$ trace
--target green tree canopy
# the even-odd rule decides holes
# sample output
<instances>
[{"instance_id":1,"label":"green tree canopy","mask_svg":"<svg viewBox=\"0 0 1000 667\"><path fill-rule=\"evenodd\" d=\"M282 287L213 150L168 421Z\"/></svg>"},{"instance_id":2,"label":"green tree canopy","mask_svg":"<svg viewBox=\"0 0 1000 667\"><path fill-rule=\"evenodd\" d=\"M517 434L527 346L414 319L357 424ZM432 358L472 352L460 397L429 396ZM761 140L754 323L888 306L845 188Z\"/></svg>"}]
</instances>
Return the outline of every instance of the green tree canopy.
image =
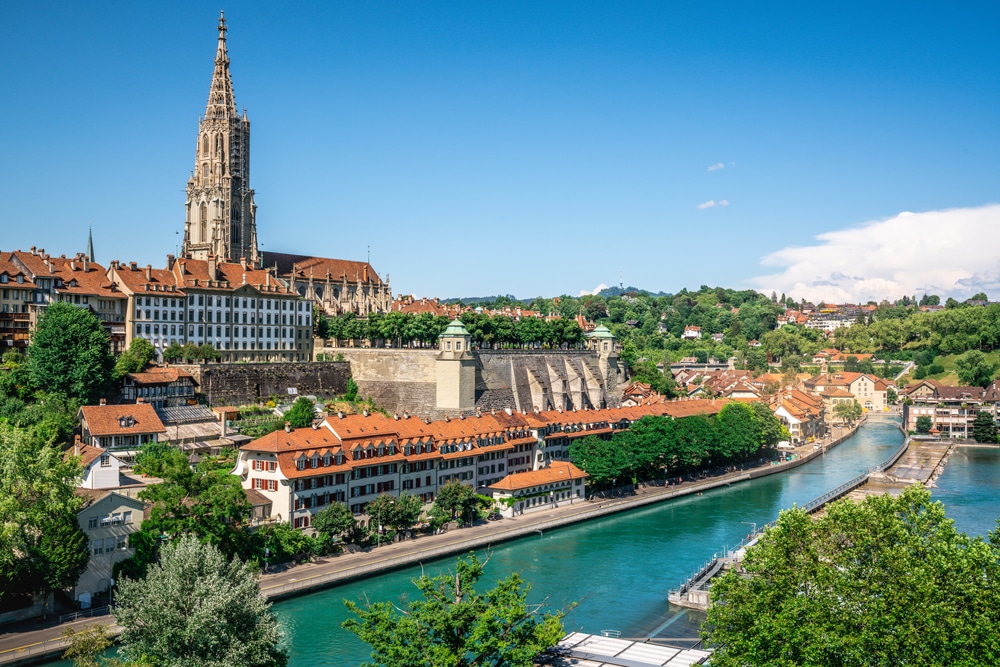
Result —
<instances>
[{"instance_id":1,"label":"green tree canopy","mask_svg":"<svg viewBox=\"0 0 1000 667\"><path fill-rule=\"evenodd\" d=\"M296 428L302 428L310 426L315 418L315 404L311 399L304 397L300 397L294 403L289 411L284 415L286 421L290 422L291 427Z\"/></svg>"},{"instance_id":2,"label":"green tree canopy","mask_svg":"<svg viewBox=\"0 0 1000 667\"><path fill-rule=\"evenodd\" d=\"M976 415L973 425L973 437L977 442L982 443L997 444L997 432L996 423L992 415L987 411L979 411Z\"/></svg>"},{"instance_id":3,"label":"green tree canopy","mask_svg":"<svg viewBox=\"0 0 1000 667\"><path fill-rule=\"evenodd\" d=\"M41 445L25 431L0 423L0 602L35 591L61 589L74 585L87 566L89 555L86 535L79 528L76 514L82 502L73 492L73 483L79 477L80 469L77 461L64 459L60 451L49 445Z\"/></svg>"},{"instance_id":4,"label":"green tree canopy","mask_svg":"<svg viewBox=\"0 0 1000 667\"><path fill-rule=\"evenodd\" d=\"M755 665L832 665L851 667L903 665L969 665L998 664L1000 649L996 641L996 609L1000 607L1000 535L992 533L988 542L957 532L940 502L931 502L929 491L915 484L894 498L890 494L870 496L862 503L844 500L831 504L824 516L815 519L799 508L782 512L777 522L745 556L745 575L732 570L712 583L712 603L702 633L715 649L711 663L716 667Z\"/></svg>"},{"instance_id":5,"label":"green tree canopy","mask_svg":"<svg viewBox=\"0 0 1000 667\"><path fill-rule=\"evenodd\" d=\"M472 520L477 515L480 502L478 495L473 487L457 481L452 481L439 488L434 501L434 508L444 515L451 519L460 518L465 521Z\"/></svg>"},{"instance_id":6,"label":"green tree canopy","mask_svg":"<svg viewBox=\"0 0 1000 667\"><path fill-rule=\"evenodd\" d=\"M88 311L63 302L56 302L49 306L40 317L28 349L30 376L35 386L89 403L94 403L109 384L114 361L110 353L110 342L99 320Z\"/></svg>"},{"instance_id":7,"label":"green tree canopy","mask_svg":"<svg viewBox=\"0 0 1000 667\"><path fill-rule=\"evenodd\" d=\"M933 425L933 423L930 417L926 415L917 416L915 423L915 429L918 434L925 434L929 433Z\"/></svg>"},{"instance_id":8,"label":"green tree canopy","mask_svg":"<svg viewBox=\"0 0 1000 667\"><path fill-rule=\"evenodd\" d=\"M996 368L993 364L989 362L984 354L977 350L970 350L955 360L955 368L960 381L965 385L972 386L987 387L992 380L993 374Z\"/></svg>"},{"instance_id":9,"label":"green tree canopy","mask_svg":"<svg viewBox=\"0 0 1000 667\"><path fill-rule=\"evenodd\" d=\"M283 634L277 619L270 611L270 606L259 593L257 575L252 566L237 559L229 560L214 546L201 543L194 536L185 536L176 543L163 545L159 562L152 565L144 579L123 579L118 586L115 617L122 630L120 651L127 659L150 658L159 667L230 667L236 665L248 667L284 667L289 657L280 645Z\"/></svg>"},{"instance_id":10,"label":"green tree canopy","mask_svg":"<svg viewBox=\"0 0 1000 667\"><path fill-rule=\"evenodd\" d=\"M115 365L114 374L115 378L120 378L130 373L135 373L143 371L155 356L155 350L151 343L144 338L136 337L131 342L128 349L120 355Z\"/></svg>"},{"instance_id":11,"label":"green tree canopy","mask_svg":"<svg viewBox=\"0 0 1000 667\"><path fill-rule=\"evenodd\" d=\"M489 666L494 667L531 667L538 654L556 644L563 635L562 619L566 612L542 612L542 605L530 604L527 599L530 587L516 572L498 582L495 588L480 594L474 586L483 575L485 565L472 554L466 559L459 559L455 573L431 577L424 575L413 581L422 597L407 603L402 611L390 602L367 603L364 607L352 601L345 600L345 605L356 617L343 622L343 626L372 647L371 659L364 667L438 667L442 666L457 667Z\"/></svg>"}]
</instances>

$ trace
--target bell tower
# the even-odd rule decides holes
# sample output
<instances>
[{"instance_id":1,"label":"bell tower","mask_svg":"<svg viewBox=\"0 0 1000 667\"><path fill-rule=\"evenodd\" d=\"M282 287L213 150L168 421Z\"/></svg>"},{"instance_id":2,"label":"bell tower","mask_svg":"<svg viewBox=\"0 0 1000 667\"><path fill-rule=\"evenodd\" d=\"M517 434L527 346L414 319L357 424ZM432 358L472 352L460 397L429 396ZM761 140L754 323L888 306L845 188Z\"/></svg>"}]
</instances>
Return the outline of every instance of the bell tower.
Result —
<instances>
[{"instance_id":1,"label":"bell tower","mask_svg":"<svg viewBox=\"0 0 1000 667\"><path fill-rule=\"evenodd\" d=\"M211 256L223 261L238 262L243 258L254 265L259 265L255 218L254 192L250 187L250 124L245 112L241 117L237 111L230 74L226 40L227 29L224 14L220 14L214 72L204 117L200 119L194 169L187 184L186 214L182 257L205 260Z\"/></svg>"}]
</instances>

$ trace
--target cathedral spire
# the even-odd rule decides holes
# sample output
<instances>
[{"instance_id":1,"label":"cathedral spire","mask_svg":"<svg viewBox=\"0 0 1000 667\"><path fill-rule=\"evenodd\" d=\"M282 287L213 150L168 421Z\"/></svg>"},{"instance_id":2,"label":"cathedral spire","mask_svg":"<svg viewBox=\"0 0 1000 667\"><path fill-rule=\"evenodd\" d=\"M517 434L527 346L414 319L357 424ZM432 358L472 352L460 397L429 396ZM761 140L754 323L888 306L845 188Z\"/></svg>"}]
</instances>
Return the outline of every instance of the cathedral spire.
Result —
<instances>
[{"instance_id":1,"label":"cathedral spire","mask_svg":"<svg viewBox=\"0 0 1000 667\"><path fill-rule=\"evenodd\" d=\"M87 250L86 254L89 261L94 262L94 254L92 234L92 225L88 232L88 237Z\"/></svg>"},{"instance_id":2,"label":"cathedral spire","mask_svg":"<svg viewBox=\"0 0 1000 667\"><path fill-rule=\"evenodd\" d=\"M233 118L238 118L229 68L229 60L226 41L227 26L224 16L224 12L220 12L218 28L218 43L215 61L215 67L206 110L206 118L212 119Z\"/></svg>"},{"instance_id":3,"label":"cathedral spire","mask_svg":"<svg viewBox=\"0 0 1000 667\"><path fill-rule=\"evenodd\" d=\"M230 61L227 48L227 27L224 14L220 13L218 25L218 40L213 75L204 117L200 120L195 152L195 167L186 189L187 193L184 242L181 252L182 257L206 260L211 257L228 262L245 261L257 267L260 260L256 234L254 192L250 186L250 123L245 112L241 118L237 110L229 67Z\"/></svg>"}]
</instances>

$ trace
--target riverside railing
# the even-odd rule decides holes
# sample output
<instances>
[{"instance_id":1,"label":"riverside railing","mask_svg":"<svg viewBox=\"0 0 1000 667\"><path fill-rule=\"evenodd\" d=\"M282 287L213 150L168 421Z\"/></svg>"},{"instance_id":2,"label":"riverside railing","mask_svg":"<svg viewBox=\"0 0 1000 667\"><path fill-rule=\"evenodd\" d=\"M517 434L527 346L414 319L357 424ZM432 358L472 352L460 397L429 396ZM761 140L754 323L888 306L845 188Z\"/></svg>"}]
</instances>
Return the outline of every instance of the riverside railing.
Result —
<instances>
[{"instance_id":1,"label":"riverside railing","mask_svg":"<svg viewBox=\"0 0 1000 667\"><path fill-rule=\"evenodd\" d=\"M854 490L867 482L871 474L886 470L896 463L908 449L911 437L907 436L901 446L891 454L889 458L874 467L868 468L865 472L808 502L801 506L804 511L811 513ZM681 596L696 584L720 557L716 554L713 558L687 578L679 588L671 589L669 595ZM761 526L741 541L732 549L728 549L722 558L728 557L730 553L737 552L757 541L766 531L778 523L776 519ZM709 582L705 582L700 588L707 589Z\"/></svg>"}]
</instances>

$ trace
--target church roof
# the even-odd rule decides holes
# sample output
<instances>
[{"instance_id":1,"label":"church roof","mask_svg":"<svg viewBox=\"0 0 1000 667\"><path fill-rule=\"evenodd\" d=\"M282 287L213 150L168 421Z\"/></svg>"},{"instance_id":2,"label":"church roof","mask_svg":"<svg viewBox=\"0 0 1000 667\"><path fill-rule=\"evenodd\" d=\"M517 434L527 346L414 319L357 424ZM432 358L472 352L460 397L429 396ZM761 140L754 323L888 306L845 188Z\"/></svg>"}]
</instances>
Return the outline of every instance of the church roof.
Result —
<instances>
[{"instance_id":1,"label":"church roof","mask_svg":"<svg viewBox=\"0 0 1000 667\"><path fill-rule=\"evenodd\" d=\"M377 285L382 284L382 280L368 262L328 258L266 251L261 254L264 267L277 267L277 274L284 278L293 278L297 281L308 281L311 277L314 282L325 282L329 276L330 281L340 282L345 278L350 282L370 282Z\"/></svg>"}]
</instances>

